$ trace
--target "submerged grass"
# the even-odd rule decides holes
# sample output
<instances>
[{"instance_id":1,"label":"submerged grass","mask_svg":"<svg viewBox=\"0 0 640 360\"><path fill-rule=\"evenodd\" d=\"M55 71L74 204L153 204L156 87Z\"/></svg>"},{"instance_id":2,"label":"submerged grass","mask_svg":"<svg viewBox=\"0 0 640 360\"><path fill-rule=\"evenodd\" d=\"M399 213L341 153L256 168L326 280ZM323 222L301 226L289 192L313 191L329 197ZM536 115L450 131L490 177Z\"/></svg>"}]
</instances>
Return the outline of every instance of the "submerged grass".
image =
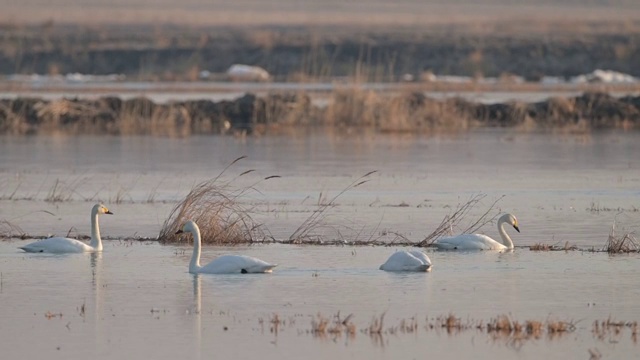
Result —
<instances>
[{"instance_id":1,"label":"submerged grass","mask_svg":"<svg viewBox=\"0 0 640 360\"><path fill-rule=\"evenodd\" d=\"M256 241L263 241L266 237L261 224L255 222L251 215L251 211L243 206L239 200L250 192L258 191L255 187L258 183L238 188L234 187L233 183L239 178L254 171L249 169L229 181L221 178L230 167L246 157L242 156L232 162L218 175L212 179L195 185L183 200L178 203L172 210L169 216L165 221L157 239L162 243L178 242L179 238L175 233L180 229L187 220L194 220L199 225L203 243L214 244L227 244L250 243ZM278 176L271 176L264 179L269 179Z\"/></svg>"}]
</instances>

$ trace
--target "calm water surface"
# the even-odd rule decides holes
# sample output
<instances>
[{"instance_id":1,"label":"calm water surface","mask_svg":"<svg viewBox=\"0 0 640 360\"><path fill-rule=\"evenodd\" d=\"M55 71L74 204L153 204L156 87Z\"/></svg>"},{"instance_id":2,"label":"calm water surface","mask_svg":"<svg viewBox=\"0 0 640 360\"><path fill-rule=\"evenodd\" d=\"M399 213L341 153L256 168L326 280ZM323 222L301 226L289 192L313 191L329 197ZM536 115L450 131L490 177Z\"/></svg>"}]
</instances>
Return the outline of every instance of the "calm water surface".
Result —
<instances>
[{"instance_id":1,"label":"calm water surface","mask_svg":"<svg viewBox=\"0 0 640 360\"><path fill-rule=\"evenodd\" d=\"M589 349L610 358L637 358L640 351L629 330L600 339L591 333L593 320L640 320L637 254L618 256L581 251L559 252L533 252L522 246L510 254L429 252L435 270L426 274L389 274L376 269L398 247L306 246L266 245L204 248L203 261L224 253L242 253L280 264L273 274L252 276L194 276L187 273L191 245L162 246L154 242L109 240L102 255L37 255L21 253L17 247L33 240L0 241L0 343L6 358L212 358L421 358L425 357L456 358L589 358ZM276 239L287 239L322 199L329 199L368 171L377 170L367 183L340 196L318 235L331 239L360 240L378 237L387 229L416 242L422 239L458 204L481 192L487 196L468 216L469 223L502 196L494 211L510 211L518 216L522 233L511 234L516 245L525 246L537 243L578 245L581 249L602 248L615 218L620 231L636 231L640 222L640 133L611 133L584 135L521 134L504 131L482 131L450 137L425 137L348 134L309 134L238 139L229 137L195 137L183 139L139 137L0 137L0 217L32 235L89 233L89 210L94 202L103 201L116 215L101 217L102 235L112 238L155 237L172 208L197 182L215 177L237 156L248 155L223 176L239 187L259 183L242 201ZM569 320L577 326L573 333L518 342L471 329L454 334L424 328L428 320L452 313L468 322L486 322L504 313L516 320ZM350 313L357 330L354 338L311 335L312 318L318 314L331 319L339 312L342 319ZM385 332L381 339L362 333L383 312ZM392 330L413 317L419 329L410 334ZM493 224L480 230L491 236L498 236ZM256 171L235 180L236 175L250 168ZM281 322L276 333L271 322L276 315ZM282 177L261 182L261 178L275 174Z\"/></svg>"}]
</instances>

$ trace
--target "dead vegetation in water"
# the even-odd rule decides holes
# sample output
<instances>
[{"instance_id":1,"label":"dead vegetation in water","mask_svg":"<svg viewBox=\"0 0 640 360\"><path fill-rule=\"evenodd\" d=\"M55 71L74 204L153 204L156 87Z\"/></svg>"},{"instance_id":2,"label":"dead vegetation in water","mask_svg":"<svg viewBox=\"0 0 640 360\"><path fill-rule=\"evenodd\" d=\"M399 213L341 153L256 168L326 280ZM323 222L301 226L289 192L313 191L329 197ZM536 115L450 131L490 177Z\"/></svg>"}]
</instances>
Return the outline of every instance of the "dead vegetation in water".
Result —
<instances>
[{"instance_id":1,"label":"dead vegetation in water","mask_svg":"<svg viewBox=\"0 0 640 360\"><path fill-rule=\"evenodd\" d=\"M25 239L29 237L19 226L14 224L7 220L0 220L0 239L7 239L14 238Z\"/></svg>"},{"instance_id":2,"label":"dead vegetation in water","mask_svg":"<svg viewBox=\"0 0 640 360\"><path fill-rule=\"evenodd\" d=\"M342 319L339 311L333 318L333 320L319 313L311 319L311 330L308 332L315 337L322 338L326 338L330 337L333 339L340 337L344 334L349 339L355 338L356 332L356 327L351 320L353 315L349 314L346 318Z\"/></svg>"},{"instance_id":3,"label":"dead vegetation in water","mask_svg":"<svg viewBox=\"0 0 640 360\"><path fill-rule=\"evenodd\" d=\"M347 192L368 182L371 175L377 172L376 169L365 174L348 184L345 188L329 199L323 198L321 194L318 200L318 208L311 213L302 223L289 237L290 238L283 243L299 244L304 243L306 244L311 243L324 243L321 236L316 232L323 228L332 227L325 221L329 214L328 210L336 206L336 200ZM333 227L334 231L337 228Z\"/></svg>"},{"instance_id":4,"label":"dead vegetation in water","mask_svg":"<svg viewBox=\"0 0 640 360\"><path fill-rule=\"evenodd\" d=\"M608 319L599 321L597 320L593 322L592 329L592 333L594 337L602 341L607 341L611 343L619 342L620 338L627 329L630 333L630 338L634 344L638 344L638 333L639 335L638 321L615 321L609 318Z\"/></svg>"},{"instance_id":5,"label":"dead vegetation in water","mask_svg":"<svg viewBox=\"0 0 640 360\"><path fill-rule=\"evenodd\" d=\"M592 213L609 212L615 212L619 213L624 212L639 212L640 208L634 206L628 207L630 208L615 207L611 207L605 206L595 202L591 202L590 206L586 209L587 211Z\"/></svg>"},{"instance_id":6,"label":"dead vegetation in water","mask_svg":"<svg viewBox=\"0 0 640 360\"><path fill-rule=\"evenodd\" d=\"M195 185L183 200L178 203L172 210L169 216L165 221L157 239L162 243L176 242L180 239L175 233L189 220L195 221L199 226L203 243L212 244L227 244L250 243L257 241L262 241L267 237L262 224L255 222L251 215L251 210L244 207L239 200L250 193L259 191L255 188L257 183L242 187L235 187L234 183L241 177L254 171L248 170L229 180L223 180L221 176L233 165L245 157L241 157L234 160L214 178ZM278 176L271 176L264 179L269 179Z\"/></svg>"},{"instance_id":7,"label":"dead vegetation in water","mask_svg":"<svg viewBox=\"0 0 640 360\"><path fill-rule=\"evenodd\" d=\"M463 319L451 313L434 317L426 317L422 323L416 316L389 321L386 317L386 312L378 316L373 316L368 323L358 325L353 321L354 315L350 313L344 320L338 311L336 315L328 317L319 313L311 317L310 329L305 331L298 331L299 334L309 334L315 337L323 339L329 338L335 341L345 335L350 339L354 339L357 333L370 337L378 344L384 345L387 336L415 335L423 331L427 333L431 332L442 333L452 336L466 332L473 331L485 334L495 341L502 341L511 346L520 346L527 341L542 339L545 335L548 340L560 339L563 335L575 332L577 328L575 322L551 319L518 321L509 315L500 315L487 321L471 319ZM637 322L615 323L610 320L606 322L595 322L593 333L594 337L604 339L607 331L616 331L615 329L629 328L632 333L632 339L636 339L638 330Z\"/></svg>"},{"instance_id":8,"label":"dead vegetation in water","mask_svg":"<svg viewBox=\"0 0 640 360\"><path fill-rule=\"evenodd\" d=\"M538 251L542 252L551 251L574 251L580 249L575 245L571 245L567 240L563 245L553 244L537 243L528 247L530 251Z\"/></svg>"},{"instance_id":9,"label":"dead vegetation in water","mask_svg":"<svg viewBox=\"0 0 640 360\"><path fill-rule=\"evenodd\" d=\"M640 252L640 244L635 237L633 233L624 233L621 235L616 235L616 223L614 219L604 250L609 253L613 254L622 253L629 253Z\"/></svg>"}]
</instances>

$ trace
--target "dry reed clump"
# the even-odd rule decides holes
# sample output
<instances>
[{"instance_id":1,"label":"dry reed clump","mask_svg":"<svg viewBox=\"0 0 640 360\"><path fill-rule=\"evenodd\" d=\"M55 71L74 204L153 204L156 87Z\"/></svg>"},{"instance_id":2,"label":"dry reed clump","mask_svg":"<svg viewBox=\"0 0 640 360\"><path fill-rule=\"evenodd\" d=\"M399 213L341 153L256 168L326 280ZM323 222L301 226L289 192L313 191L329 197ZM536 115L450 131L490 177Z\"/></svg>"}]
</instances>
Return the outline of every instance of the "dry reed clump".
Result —
<instances>
[{"instance_id":1,"label":"dry reed clump","mask_svg":"<svg viewBox=\"0 0 640 360\"><path fill-rule=\"evenodd\" d=\"M269 128L276 126L289 126L314 125L314 120L318 117L317 113L318 109L312 105L310 96L301 92L296 93L278 94L270 94L263 98L256 99L254 112L255 122L256 126L262 126Z\"/></svg>"},{"instance_id":2,"label":"dry reed clump","mask_svg":"<svg viewBox=\"0 0 640 360\"><path fill-rule=\"evenodd\" d=\"M549 337L559 336L560 335L575 331L576 328L574 323L570 322L562 321L547 321L546 328L547 326L547 333Z\"/></svg>"},{"instance_id":3,"label":"dry reed clump","mask_svg":"<svg viewBox=\"0 0 640 360\"><path fill-rule=\"evenodd\" d=\"M334 321L332 322L321 314L319 313L311 319L311 328L310 332L313 336L323 338L329 335L335 338L342 336L343 333L352 339L355 337L356 331L356 326L351 322L352 314L348 315L345 319L341 319L339 311L334 317Z\"/></svg>"},{"instance_id":4,"label":"dry reed clump","mask_svg":"<svg viewBox=\"0 0 640 360\"><path fill-rule=\"evenodd\" d=\"M471 123L470 118L460 111L458 105L455 101L440 101L427 98L421 92L409 92L396 96L385 95L371 90L354 89L342 90L332 92L329 104L324 113L323 124L348 127L372 127L381 132L413 132L456 131L469 129Z\"/></svg>"},{"instance_id":5,"label":"dry reed clump","mask_svg":"<svg viewBox=\"0 0 640 360\"><path fill-rule=\"evenodd\" d=\"M448 334L455 332L459 332L465 330L469 328L469 324L463 324L461 319L457 317L453 314L450 314L446 316L441 316L436 319L435 326L431 326L431 328L435 327L438 328L442 328L446 330Z\"/></svg>"},{"instance_id":6,"label":"dry reed clump","mask_svg":"<svg viewBox=\"0 0 640 360\"><path fill-rule=\"evenodd\" d=\"M614 220L605 248L608 253L623 253L640 252L640 245L632 233L626 233L621 236L617 236L615 232L615 228L616 224Z\"/></svg>"},{"instance_id":7,"label":"dry reed clump","mask_svg":"<svg viewBox=\"0 0 640 360\"><path fill-rule=\"evenodd\" d=\"M0 220L0 238L4 239L17 238L23 239L27 238L27 235L19 226L12 223L7 220Z\"/></svg>"},{"instance_id":8,"label":"dry reed clump","mask_svg":"<svg viewBox=\"0 0 640 360\"><path fill-rule=\"evenodd\" d=\"M114 127L113 132L122 135L146 134L160 136L177 136L181 137L191 135L192 131L192 116L184 105L178 103L164 104L157 104L147 98L139 97L120 102L122 103L113 110L114 122Z\"/></svg>"},{"instance_id":9,"label":"dry reed clump","mask_svg":"<svg viewBox=\"0 0 640 360\"><path fill-rule=\"evenodd\" d=\"M251 172L254 170L245 171L232 180L226 181L221 180L221 177L228 168L245 157L240 157L227 166L219 175L212 179L195 185L183 200L178 203L172 210L169 216L165 221L158 237L159 241L163 243L176 242L180 238L175 234L187 220L194 220L199 226L203 243L216 244L229 244L248 243L264 240L266 237L261 224L256 223L250 215L250 211L240 204L239 200L249 192L255 190L255 184L240 188L235 188L231 185L238 178ZM265 179L276 177L272 176Z\"/></svg>"}]
</instances>

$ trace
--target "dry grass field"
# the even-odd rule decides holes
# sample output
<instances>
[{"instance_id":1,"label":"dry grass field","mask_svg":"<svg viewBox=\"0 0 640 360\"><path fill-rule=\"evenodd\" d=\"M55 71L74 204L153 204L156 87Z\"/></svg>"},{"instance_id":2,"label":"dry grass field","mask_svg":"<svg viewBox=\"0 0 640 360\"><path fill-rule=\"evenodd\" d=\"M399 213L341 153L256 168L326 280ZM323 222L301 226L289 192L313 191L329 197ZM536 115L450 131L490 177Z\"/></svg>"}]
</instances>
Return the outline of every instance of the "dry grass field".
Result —
<instances>
[{"instance_id":1,"label":"dry grass field","mask_svg":"<svg viewBox=\"0 0 640 360\"><path fill-rule=\"evenodd\" d=\"M575 22L610 21L622 22L638 20L640 13L640 3L633 0L533 0L529 1L509 0L453 0L447 1L425 0L400 0L391 2L382 0L356 0L347 2L338 0L239 0L235 1L217 0L186 0L177 2L164 0L63 0L52 2L44 2L36 0L1 0L0 23L39 23L48 22L92 25L97 24L167 24L209 26L244 26L261 25L301 26L347 25L366 26L399 25L404 26L439 25L463 25L473 23L479 30L496 23L513 23L516 28L527 29L533 20L554 23L570 24Z\"/></svg>"},{"instance_id":2,"label":"dry grass field","mask_svg":"<svg viewBox=\"0 0 640 360\"><path fill-rule=\"evenodd\" d=\"M476 79L499 78L502 87L527 89L545 76L569 78L599 69L612 70L640 77L640 2L633 0L503 0L401 1L363 0L344 1L282 0L249 1L191 0L176 2L161 0L61 0L56 2L0 0L0 77L15 74L123 74L131 81L197 81L203 69L215 76L209 80L223 79L226 70L233 64L257 65L267 70L274 82L397 82L408 77L418 81L433 74L467 76ZM471 87L475 91L484 91L482 82L428 86ZM15 89L16 82L0 82L2 89ZM524 85L511 81L515 75L529 81Z\"/></svg>"}]
</instances>

